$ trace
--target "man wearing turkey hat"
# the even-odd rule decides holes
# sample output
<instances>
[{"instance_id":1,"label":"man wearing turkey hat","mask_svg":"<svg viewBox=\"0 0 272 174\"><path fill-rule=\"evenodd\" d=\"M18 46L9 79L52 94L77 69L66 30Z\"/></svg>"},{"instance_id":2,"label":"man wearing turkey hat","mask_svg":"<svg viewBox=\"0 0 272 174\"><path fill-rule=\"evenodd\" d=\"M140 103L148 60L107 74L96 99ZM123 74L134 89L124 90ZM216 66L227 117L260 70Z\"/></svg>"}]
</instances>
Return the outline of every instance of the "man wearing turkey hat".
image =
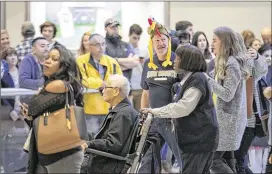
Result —
<instances>
[{"instance_id":1,"label":"man wearing turkey hat","mask_svg":"<svg viewBox=\"0 0 272 174\"><path fill-rule=\"evenodd\" d=\"M172 85L178 80L176 72L173 69L173 64L175 57L175 53L171 51L171 39L167 30L164 26L156 22L153 18L149 18L148 21L150 26L148 28L148 33L150 36L148 47L149 53L149 57L144 64L141 82L141 86L143 90L141 101L141 108L156 108L164 106L172 102L172 97L171 93ZM153 142L153 145L149 147L142 160L142 163L138 173L152 173L152 163L154 156L159 156L158 152L159 154L158 147L160 150L165 141L172 151L178 161L179 165L181 166L180 150L178 146L176 141L172 123L171 119L159 118L155 118L150 128L148 136L148 140ZM157 167L155 172L160 174ZM152 154L156 150L156 155ZM160 162L159 158L156 162ZM155 53L153 56L153 49ZM155 140L156 138L156 142L151 140Z\"/></svg>"}]
</instances>

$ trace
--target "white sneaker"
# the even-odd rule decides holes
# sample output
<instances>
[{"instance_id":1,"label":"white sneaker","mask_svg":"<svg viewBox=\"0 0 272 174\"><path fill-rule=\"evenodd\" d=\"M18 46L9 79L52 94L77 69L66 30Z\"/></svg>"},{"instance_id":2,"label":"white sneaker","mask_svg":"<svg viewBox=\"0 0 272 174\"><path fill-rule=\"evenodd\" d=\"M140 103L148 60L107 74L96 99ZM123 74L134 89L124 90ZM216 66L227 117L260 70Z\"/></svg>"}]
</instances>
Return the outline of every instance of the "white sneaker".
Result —
<instances>
[{"instance_id":1,"label":"white sneaker","mask_svg":"<svg viewBox=\"0 0 272 174\"><path fill-rule=\"evenodd\" d=\"M180 168L178 163L176 160L171 169L171 173L179 173L180 172Z\"/></svg>"},{"instance_id":2,"label":"white sneaker","mask_svg":"<svg viewBox=\"0 0 272 174\"><path fill-rule=\"evenodd\" d=\"M3 166L1 166L1 173L5 173Z\"/></svg>"}]
</instances>

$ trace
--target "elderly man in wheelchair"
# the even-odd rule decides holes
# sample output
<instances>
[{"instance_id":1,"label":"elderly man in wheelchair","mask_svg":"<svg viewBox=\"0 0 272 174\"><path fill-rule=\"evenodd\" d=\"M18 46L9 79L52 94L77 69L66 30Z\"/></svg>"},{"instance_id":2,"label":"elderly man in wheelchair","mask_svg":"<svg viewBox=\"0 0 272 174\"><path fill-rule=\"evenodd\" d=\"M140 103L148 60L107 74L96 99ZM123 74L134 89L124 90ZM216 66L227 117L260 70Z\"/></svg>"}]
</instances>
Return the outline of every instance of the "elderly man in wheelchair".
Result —
<instances>
[{"instance_id":1,"label":"elderly man in wheelchair","mask_svg":"<svg viewBox=\"0 0 272 174\"><path fill-rule=\"evenodd\" d=\"M110 77L103 89L100 89L104 100L109 103L111 108L102 125L99 131L92 140L87 143L88 147L86 150L85 157L81 170L81 173L122 173L125 166L126 162L123 157L125 157L130 152L133 145L132 140L133 132L137 126L138 121L138 113L133 107L128 99L128 95L130 90L130 86L128 80L124 76L115 74Z\"/></svg>"}]
</instances>

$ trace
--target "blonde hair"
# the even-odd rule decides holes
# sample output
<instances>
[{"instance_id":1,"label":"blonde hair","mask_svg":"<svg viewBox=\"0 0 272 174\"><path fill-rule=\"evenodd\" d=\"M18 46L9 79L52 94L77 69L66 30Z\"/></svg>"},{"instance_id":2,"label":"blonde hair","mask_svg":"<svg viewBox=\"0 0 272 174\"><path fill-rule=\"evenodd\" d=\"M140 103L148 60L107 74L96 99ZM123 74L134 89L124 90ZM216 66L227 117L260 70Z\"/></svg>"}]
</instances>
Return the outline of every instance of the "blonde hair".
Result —
<instances>
[{"instance_id":1,"label":"blonde hair","mask_svg":"<svg viewBox=\"0 0 272 174\"><path fill-rule=\"evenodd\" d=\"M255 38L251 38L249 41L249 47L253 47L252 46L255 41L259 41L259 42L262 46L261 42L262 43L260 39Z\"/></svg>"},{"instance_id":2,"label":"blonde hair","mask_svg":"<svg viewBox=\"0 0 272 174\"><path fill-rule=\"evenodd\" d=\"M215 71L217 75L218 79L220 79L224 80L225 78L226 68L226 64L229 57L232 56L238 61L241 67L241 69L244 69L245 63L246 60L238 55L241 49L238 42L238 39L235 33L231 28L227 27L219 27L214 30L214 34L218 37L221 43L219 52L216 56L215 63Z\"/></svg>"},{"instance_id":3,"label":"blonde hair","mask_svg":"<svg viewBox=\"0 0 272 174\"><path fill-rule=\"evenodd\" d=\"M8 33L6 29L1 29L1 35L4 34L8 34Z\"/></svg>"},{"instance_id":4,"label":"blonde hair","mask_svg":"<svg viewBox=\"0 0 272 174\"><path fill-rule=\"evenodd\" d=\"M9 37L8 31L5 29L1 29L1 33L0 38L1 40L1 36L5 34L7 34ZM0 53L1 54L2 54L2 52L6 49L2 48L1 48ZM2 47L2 45L0 46ZM1 56L1 55L0 55L0 56Z\"/></svg>"},{"instance_id":5,"label":"blonde hair","mask_svg":"<svg viewBox=\"0 0 272 174\"><path fill-rule=\"evenodd\" d=\"M251 46L249 44L250 40L255 38L255 34L250 30L244 30L243 32L242 30L242 34L241 32L244 42L244 43L246 47Z\"/></svg>"},{"instance_id":6,"label":"blonde hair","mask_svg":"<svg viewBox=\"0 0 272 174\"><path fill-rule=\"evenodd\" d=\"M239 63L241 67L242 75L246 80L250 75L251 73L249 71L249 67L251 63L253 63L252 59L251 58L250 60L246 53L247 51L246 45L244 44L244 40L241 34L237 32L236 31L237 40L236 44L237 44L238 51L238 55L235 56L235 57Z\"/></svg>"},{"instance_id":7,"label":"blonde hair","mask_svg":"<svg viewBox=\"0 0 272 174\"><path fill-rule=\"evenodd\" d=\"M87 53L85 49L83 44L84 38L86 35L89 36L91 36L91 32L85 32L82 37L81 42L80 49L79 47L78 53L79 55L83 55Z\"/></svg>"}]
</instances>

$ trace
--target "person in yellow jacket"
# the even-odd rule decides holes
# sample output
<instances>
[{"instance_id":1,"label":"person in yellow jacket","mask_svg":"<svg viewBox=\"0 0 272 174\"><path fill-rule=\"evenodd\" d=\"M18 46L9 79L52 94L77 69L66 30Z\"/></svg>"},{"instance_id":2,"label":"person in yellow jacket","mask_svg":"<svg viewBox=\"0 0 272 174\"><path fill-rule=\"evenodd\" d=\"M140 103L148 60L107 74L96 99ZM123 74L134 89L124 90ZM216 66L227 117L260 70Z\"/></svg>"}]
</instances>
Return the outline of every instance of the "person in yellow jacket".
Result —
<instances>
[{"instance_id":1,"label":"person in yellow jacket","mask_svg":"<svg viewBox=\"0 0 272 174\"><path fill-rule=\"evenodd\" d=\"M92 89L97 89L105 87L105 81L113 74L118 74L122 75L122 71L118 63L115 59L104 54L106 46L106 42L103 36L99 34L92 34L89 39L90 53L85 54L80 56L76 60L82 75L82 83L85 88ZM105 117L109 110L109 104L104 101L100 93L85 93L84 96L84 110L86 115L87 123L88 133L92 134L96 134L100 127Z\"/></svg>"}]
</instances>

